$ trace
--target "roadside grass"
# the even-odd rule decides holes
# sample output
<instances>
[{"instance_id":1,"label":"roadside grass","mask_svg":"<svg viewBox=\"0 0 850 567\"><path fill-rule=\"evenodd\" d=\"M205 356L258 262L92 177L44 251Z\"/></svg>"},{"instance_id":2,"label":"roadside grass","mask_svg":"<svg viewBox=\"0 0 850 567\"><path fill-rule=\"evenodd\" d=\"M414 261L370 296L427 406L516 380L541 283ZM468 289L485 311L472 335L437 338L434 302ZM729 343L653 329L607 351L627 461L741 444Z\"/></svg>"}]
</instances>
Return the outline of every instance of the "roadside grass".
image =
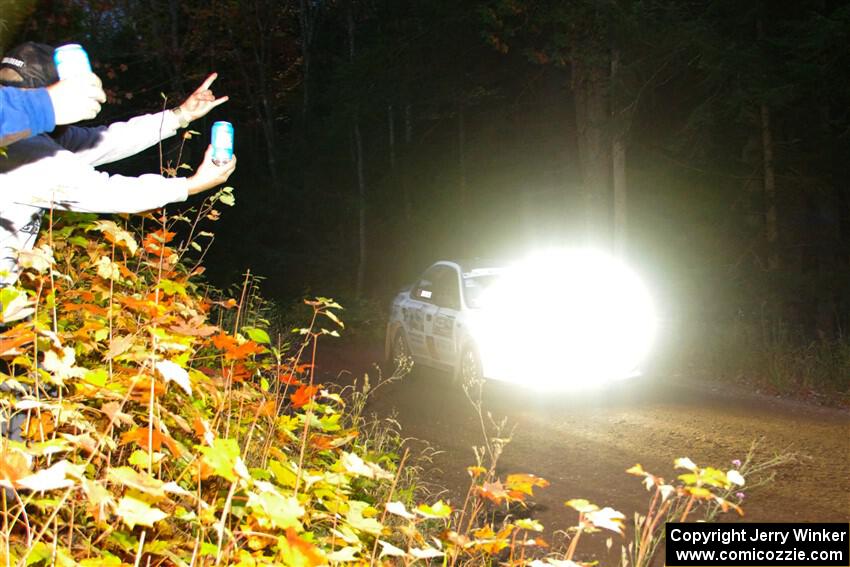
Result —
<instances>
[{"instance_id":1,"label":"roadside grass","mask_svg":"<svg viewBox=\"0 0 850 567\"><path fill-rule=\"evenodd\" d=\"M726 324L707 325L692 333L678 347L682 352L675 355L674 365L680 373L691 372L709 380L732 381L769 393L805 399L827 405L847 405L850 401L850 338L840 335L834 338L808 339L784 324L765 321L757 324L734 321Z\"/></svg>"}]
</instances>

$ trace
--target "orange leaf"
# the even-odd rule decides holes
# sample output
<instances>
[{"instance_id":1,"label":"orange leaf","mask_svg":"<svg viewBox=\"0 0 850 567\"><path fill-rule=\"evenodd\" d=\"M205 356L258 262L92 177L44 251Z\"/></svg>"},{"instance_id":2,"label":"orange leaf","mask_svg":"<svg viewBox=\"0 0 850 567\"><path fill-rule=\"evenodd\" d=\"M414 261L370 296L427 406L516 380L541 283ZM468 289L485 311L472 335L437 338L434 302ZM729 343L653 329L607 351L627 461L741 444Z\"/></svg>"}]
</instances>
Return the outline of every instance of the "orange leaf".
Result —
<instances>
[{"instance_id":1,"label":"orange leaf","mask_svg":"<svg viewBox=\"0 0 850 567\"><path fill-rule=\"evenodd\" d=\"M302 385L302 383L297 377L292 374L286 374L282 373L278 375L279 382L289 385Z\"/></svg>"},{"instance_id":2,"label":"orange leaf","mask_svg":"<svg viewBox=\"0 0 850 567\"><path fill-rule=\"evenodd\" d=\"M3 452L0 459L0 480L5 484L9 484L14 485L18 479L31 475L30 468L26 458L22 455L16 452Z\"/></svg>"},{"instance_id":3,"label":"orange leaf","mask_svg":"<svg viewBox=\"0 0 850 567\"><path fill-rule=\"evenodd\" d=\"M234 382L240 383L251 376L251 372L243 363L237 363L232 368L228 367L224 368L223 373L223 377L226 379L230 379Z\"/></svg>"},{"instance_id":4,"label":"orange leaf","mask_svg":"<svg viewBox=\"0 0 850 567\"><path fill-rule=\"evenodd\" d=\"M224 333L220 333L212 338L213 345L217 348L223 350L235 347L237 344L236 339L233 337Z\"/></svg>"},{"instance_id":5,"label":"orange leaf","mask_svg":"<svg viewBox=\"0 0 850 567\"><path fill-rule=\"evenodd\" d=\"M507 476L505 484L508 489L512 492L517 492L531 496L533 496L533 487L539 487L544 488L549 486L549 482L541 477L538 477L532 474L511 474Z\"/></svg>"},{"instance_id":6,"label":"orange leaf","mask_svg":"<svg viewBox=\"0 0 850 567\"><path fill-rule=\"evenodd\" d=\"M132 310L141 313L146 314L152 317L157 314L158 308L155 303L147 299L139 299L126 295L117 294L115 298L118 302Z\"/></svg>"},{"instance_id":7,"label":"orange leaf","mask_svg":"<svg viewBox=\"0 0 850 567\"><path fill-rule=\"evenodd\" d=\"M306 540L299 537L293 528L289 527L286 531L286 538L291 550L297 552L302 560L297 563L304 566L311 567L327 564L327 560L325 560L314 545Z\"/></svg>"},{"instance_id":8,"label":"orange leaf","mask_svg":"<svg viewBox=\"0 0 850 567\"><path fill-rule=\"evenodd\" d=\"M27 423L28 427L24 435L29 439L42 439L54 430L54 422L53 415L48 412L42 412L40 416L32 415Z\"/></svg>"},{"instance_id":9,"label":"orange leaf","mask_svg":"<svg viewBox=\"0 0 850 567\"><path fill-rule=\"evenodd\" d=\"M133 384L129 396L135 401L146 404L150 402L150 396L151 382L150 378L145 378ZM166 390L164 383L154 381L154 397L157 398L165 394Z\"/></svg>"},{"instance_id":10,"label":"orange leaf","mask_svg":"<svg viewBox=\"0 0 850 567\"><path fill-rule=\"evenodd\" d=\"M23 324L17 326L10 330L0 334L0 356L11 354L17 354L16 349L35 340L35 334L28 328L28 324Z\"/></svg>"},{"instance_id":11,"label":"orange leaf","mask_svg":"<svg viewBox=\"0 0 850 567\"><path fill-rule=\"evenodd\" d=\"M257 409L257 415L267 417L274 417L276 412L276 404L275 400L269 400L260 404Z\"/></svg>"},{"instance_id":12,"label":"orange leaf","mask_svg":"<svg viewBox=\"0 0 850 567\"><path fill-rule=\"evenodd\" d=\"M250 340L245 342L245 343L234 348L227 348L225 354L225 360L237 360L246 358L252 355L262 353L265 349L255 342Z\"/></svg>"},{"instance_id":13,"label":"orange leaf","mask_svg":"<svg viewBox=\"0 0 850 567\"><path fill-rule=\"evenodd\" d=\"M508 492L504 488L500 481L494 482L486 482L481 486L477 488L477 491L480 496L488 499L497 504L499 504L506 498L510 496Z\"/></svg>"},{"instance_id":14,"label":"orange leaf","mask_svg":"<svg viewBox=\"0 0 850 567\"><path fill-rule=\"evenodd\" d=\"M188 336L193 336L206 337L211 335L217 331L219 328L211 325L205 325L203 317L195 317L188 321L182 321L170 327L169 330L175 333Z\"/></svg>"},{"instance_id":15,"label":"orange leaf","mask_svg":"<svg viewBox=\"0 0 850 567\"><path fill-rule=\"evenodd\" d=\"M313 397L319 390L319 386L310 386L302 385L298 390L290 395L293 407L298 408L302 407L311 401Z\"/></svg>"},{"instance_id":16,"label":"orange leaf","mask_svg":"<svg viewBox=\"0 0 850 567\"><path fill-rule=\"evenodd\" d=\"M159 451L164 443L173 455L179 457L182 453L174 439L156 430L151 431L149 428L145 427L125 432L121 437L121 445L134 442L141 448L148 451L150 447L149 442L151 442L153 451Z\"/></svg>"}]
</instances>

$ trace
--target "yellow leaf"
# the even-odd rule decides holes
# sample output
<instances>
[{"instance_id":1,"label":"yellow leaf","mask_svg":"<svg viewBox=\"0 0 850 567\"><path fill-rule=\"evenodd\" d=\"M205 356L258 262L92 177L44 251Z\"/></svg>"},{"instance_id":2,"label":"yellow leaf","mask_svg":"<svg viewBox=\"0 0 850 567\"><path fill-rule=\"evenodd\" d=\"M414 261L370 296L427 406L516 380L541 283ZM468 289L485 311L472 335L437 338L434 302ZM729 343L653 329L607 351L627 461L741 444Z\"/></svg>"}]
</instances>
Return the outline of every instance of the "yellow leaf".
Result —
<instances>
[{"instance_id":1,"label":"yellow leaf","mask_svg":"<svg viewBox=\"0 0 850 567\"><path fill-rule=\"evenodd\" d=\"M147 503L141 500L129 496L125 496L120 500L116 509L116 513L131 530L137 525L151 527L155 523L169 516L168 514L157 508L151 506Z\"/></svg>"}]
</instances>

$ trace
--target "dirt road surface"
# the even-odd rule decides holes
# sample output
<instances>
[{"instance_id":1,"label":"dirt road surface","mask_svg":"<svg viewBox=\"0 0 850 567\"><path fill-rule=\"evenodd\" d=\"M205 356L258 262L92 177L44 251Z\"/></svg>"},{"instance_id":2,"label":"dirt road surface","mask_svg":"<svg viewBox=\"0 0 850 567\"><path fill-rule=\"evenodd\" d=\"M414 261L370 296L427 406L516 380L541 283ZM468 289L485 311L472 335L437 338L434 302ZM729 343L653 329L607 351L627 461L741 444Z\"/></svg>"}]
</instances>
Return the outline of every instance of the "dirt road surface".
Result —
<instances>
[{"instance_id":1,"label":"dirt road surface","mask_svg":"<svg viewBox=\"0 0 850 567\"><path fill-rule=\"evenodd\" d=\"M547 479L552 485L535 493L536 504L527 514L545 524L548 535L576 521L576 513L564 506L566 499L581 498L622 511L630 522L636 511L646 511L648 496L638 478L625 474L626 469L639 462L646 470L670 479L674 478L673 459L687 456L699 465L728 469L734 459L743 459L753 441L760 439L759 458L790 452L798 454L800 462L779 468L774 483L751 492L745 489L743 521L788 522L850 522L850 412L755 394L734 388L663 377L645 377L635 382L587 394L532 394L520 388L500 384L485 389L484 406L497 418L505 417L513 432L499 462L498 473L529 472ZM367 411L396 418L413 451L429 446L439 452L423 467L430 491L460 506L469 484L466 467L475 463L472 447L483 444L481 421L462 391L446 375L420 367L404 379L376 390L369 403ZM369 360L380 360L379 348L363 350L330 349L319 362L327 380L377 373ZM721 520L738 520L728 515Z\"/></svg>"}]
</instances>

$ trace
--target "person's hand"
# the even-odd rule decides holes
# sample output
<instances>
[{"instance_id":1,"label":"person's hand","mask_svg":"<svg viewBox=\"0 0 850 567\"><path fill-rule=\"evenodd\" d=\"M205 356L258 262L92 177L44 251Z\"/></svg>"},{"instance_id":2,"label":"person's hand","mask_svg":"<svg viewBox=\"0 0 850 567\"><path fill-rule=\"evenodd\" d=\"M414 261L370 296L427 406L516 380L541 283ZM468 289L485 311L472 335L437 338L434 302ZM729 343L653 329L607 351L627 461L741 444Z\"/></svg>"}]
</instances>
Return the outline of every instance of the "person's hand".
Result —
<instances>
[{"instance_id":1,"label":"person's hand","mask_svg":"<svg viewBox=\"0 0 850 567\"><path fill-rule=\"evenodd\" d=\"M193 176L188 179L189 183L189 187L188 192L190 196L210 189L226 182L235 169L236 165L236 159L235 155L230 161L221 165L216 165L212 160L212 146L210 145L206 150L203 161Z\"/></svg>"},{"instance_id":2,"label":"person's hand","mask_svg":"<svg viewBox=\"0 0 850 567\"><path fill-rule=\"evenodd\" d=\"M178 112L186 122L190 122L204 116L214 108L230 99L226 96L216 99L210 87L217 77L217 73L211 73L204 81L197 90L190 95L178 108Z\"/></svg>"},{"instance_id":3,"label":"person's hand","mask_svg":"<svg viewBox=\"0 0 850 567\"><path fill-rule=\"evenodd\" d=\"M101 104L106 102L106 97L100 79L94 74L86 74L81 76L64 79L46 88L53 106L56 126L70 124L80 121L94 118L101 111Z\"/></svg>"}]
</instances>

